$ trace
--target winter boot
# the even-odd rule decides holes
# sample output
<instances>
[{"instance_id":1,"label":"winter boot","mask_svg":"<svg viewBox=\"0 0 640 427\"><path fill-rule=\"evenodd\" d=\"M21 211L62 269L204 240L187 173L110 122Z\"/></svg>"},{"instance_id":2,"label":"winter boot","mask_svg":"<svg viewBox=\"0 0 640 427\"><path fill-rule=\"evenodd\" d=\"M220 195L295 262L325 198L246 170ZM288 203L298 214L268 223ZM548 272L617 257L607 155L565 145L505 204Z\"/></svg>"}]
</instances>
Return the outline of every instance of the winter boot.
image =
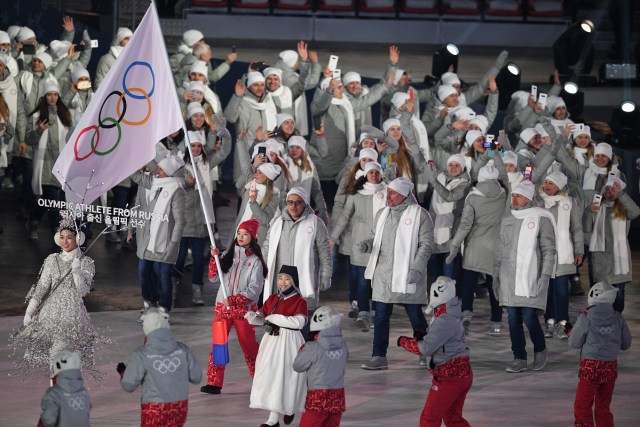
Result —
<instances>
[{"instance_id":1,"label":"winter boot","mask_svg":"<svg viewBox=\"0 0 640 427\"><path fill-rule=\"evenodd\" d=\"M556 329L555 319L548 319L546 323L546 329L545 327L544 337L547 338L553 338L555 333Z\"/></svg>"},{"instance_id":2,"label":"winter boot","mask_svg":"<svg viewBox=\"0 0 640 427\"><path fill-rule=\"evenodd\" d=\"M202 290L203 286L202 285L192 284L192 303L195 305L204 305L204 302L202 294Z\"/></svg>"}]
</instances>

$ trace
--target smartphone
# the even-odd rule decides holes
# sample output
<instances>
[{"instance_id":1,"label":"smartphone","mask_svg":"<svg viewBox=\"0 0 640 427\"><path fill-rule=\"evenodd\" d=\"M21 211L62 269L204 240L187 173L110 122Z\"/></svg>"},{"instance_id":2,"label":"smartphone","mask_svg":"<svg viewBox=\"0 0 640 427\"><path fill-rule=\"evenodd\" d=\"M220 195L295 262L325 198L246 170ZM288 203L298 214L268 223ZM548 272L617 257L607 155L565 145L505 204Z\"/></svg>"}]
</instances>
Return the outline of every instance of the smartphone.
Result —
<instances>
[{"instance_id":1,"label":"smartphone","mask_svg":"<svg viewBox=\"0 0 640 427\"><path fill-rule=\"evenodd\" d=\"M593 201L592 199L592 204L596 204L599 208L600 207L602 199L602 195L600 194L594 194Z\"/></svg>"},{"instance_id":2,"label":"smartphone","mask_svg":"<svg viewBox=\"0 0 640 427\"><path fill-rule=\"evenodd\" d=\"M488 134L486 137L486 141L491 142L493 142L495 139L495 135L492 134Z\"/></svg>"},{"instance_id":3,"label":"smartphone","mask_svg":"<svg viewBox=\"0 0 640 427\"><path fill-rule=\"evenodd\" d=\"M262 146L258 148L258 155L266 155L266 147Z\"/></svg>"},{"instance_id":4,"label":"smartphone","mask_svg":"<svg viewBox=\"0 0 640 427\"><path fill-rule=\"evenodd\" d=\"M543 93L540 93L538 100L538 102L544 110L545 107L546 109L547 99L547 94Z\"/></svg>"},{"instance_id":5,"label":"smartphone","mask_svg":"<svg viewBox=\"0 0 640 427\"><path fill-rule=\"evenodd\" d=\"M96 48L100 45L99 44L98 40L94 39L93 38L90 42L91 49L92 48Z\"/></svg>"},{"instance_id":6,"label":"smartphone","mask_svg":"<svg viewBox=\"0 0 640 427\"><path fill-rule=\"evenodd\" d=\"M533 167L531 164L527 164L525 167L523 174L524 179L530 181L532 177L532 171Z\"/></svg>"},{"instance_id":7,"label":"smartphone","mask_svg":"<svg viewBox=\"0 0 640 427\"><path fill-rule=\"evenodd\" d=\"M535 101L537 98L537 89L538 89L536 85L532 85L531 88L531 95Z\"/></svg>"},{"instance_id":8,"label":"smartphone","mask_svg":"<svg viewBox=\"0 0 640 427\"><path fill-rule=\"evenodd\" d=\"M23 46L22 50L24 54L33 55L35 55L36 51L35 44L31 43L26 43L28 44L23 44Z\"/></svg>"},{"instance_id":9,"label":"smartphone","mask_svg":"<svg viewBox=\"0 0 640 427\"><path fill-rule=\"evenodd\" d=\"M250 186L250 192L252 192L256 191L256 182L253 180L252 179Z\"/></svg>"},{"instance_id":10,"label":"smartphone","mask_svg":"<svg viewBox=\"0 0 640 427\"><path fill-rule=\"evenodd\" d=\"M194 91L192 93L192 99L198 101L200 101L202 98L202 94L200 92Z\"/></svg>"},{"instance_id":11,"label":"smartphone","mask_svg":"<svg viewBox=\"0 0 640 427\"><path fill-rule=\"evenodd\" d=\"M408 93L409 91L409 100L412 102L414 102L414 92L413 88L410 87Z\"/></svg>"},{"instance_id":12,"label":"smartphone","mask_svg":"<svg viewBox=\"0 0 640 427\"><path fill-rule=\"evenodd\" d=\"M332 78L337 79L341 79L341 70L339 69L335 69L334 71L333 69L333 74Z\"/></svg>"},{"instance_id":13,"label":"smartphone","mask_svg":"<svg viewBox=\"0 0 640 427\"><path fill-rule=\"evenodd\" d=\"M328 69L331 71L333 71L337 69L338 60L338 56L334 55L331 55L329 61L328 65Z\"/></svg>"},{"instance_id":14,"label":"smartphone","mask_svg":"<svg viewBox=\"0 0 640 427\"><path fill-rule=\"evenodd\" d=\"M236 53L236 47L235 45L231 47L231 51L232 53Z\"/></svg>"},{"instance_id":15,"label":"smartphone","mask_svg":"<svg viewBox=\"0 0 640 427\"><path fill-rule=\"evenodd\" d=\"M584 123L578 123L576 124L575 125L575 130L579 131L583 131L585 126Z\"/></svg>"},{"instance_id":16,"label":"smartphone","mask_svg":"<svg viewBox=\"0 0 640 427\"><path fill-rule=\"evenodd\" d=\"M92 86L92 85L91 81L85 80L81 81L80 80L77 84L77 89L80 90L87 90L91 88Z\"/></svg>"}]
</instances>

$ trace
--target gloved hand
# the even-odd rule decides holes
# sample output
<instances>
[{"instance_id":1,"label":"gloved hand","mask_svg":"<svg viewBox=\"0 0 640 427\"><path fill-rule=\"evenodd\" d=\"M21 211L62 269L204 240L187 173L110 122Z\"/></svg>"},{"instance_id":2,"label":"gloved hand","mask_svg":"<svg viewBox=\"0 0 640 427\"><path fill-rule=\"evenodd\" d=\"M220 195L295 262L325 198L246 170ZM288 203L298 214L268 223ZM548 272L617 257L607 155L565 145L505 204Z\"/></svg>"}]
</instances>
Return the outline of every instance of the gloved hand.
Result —
<instances>
[{"instance_id":1,"label":"gloved hand","mask_svg":"<svg viewBox=\"0 0 640 427\"><path fill-rule=\"evenodd\" d=\"M119 373L122 377L126 369L126 364L122 362L119 362L117 365L116 369L118 373Z\"/></svg>"},{"instance_id":2,"label":"gloved hand","mask_svg":"<svg viewBox=\"0 0 640 427\"><path fill-rule=\"evenodd\" d=\"M320 291L325 291L331 288L331 277L327 276L320 276Z\"/></svg>"},{"instance_id":3,"label":"gloved hand","mask_svg":"<svg viewBox=\"0 0 640 427\"><path fill-rule=\"evenodd\" d=\"M420 280L422 275L419 271L411 269L408 274L407 277L407 284L417 284Z\"/></svg>"},{"instance_id":4,"label":"gloved hand","mask_svg":"<svg viewBox=\"0 0 640 427\"><path fill-rule=\"evenodd\" d=\"M263 325L264 323L264 317L259 313L251 311L248 311L244 316L248 323L252 325Z\"/></svg>"},{"instance_id":5,"label":"gloved hand","mask_svg":"<svg viewBox=\"0 0 640 427\"><path fill-rule=\"evenodd\" d=\"M548 287L550 278L550 275L546 274L542 274L538 280L537 283L537 288L536 295L540 295L543 290Z\"/></svg>"},{"instance_id":6,"label":"gloved hand","mask_svg":"<svg viewBox=\"0 0 640 427\"><path fill-rule=\"evenodd\" d=\"M27 307L23 321L23 325L26 326L31 323L33 319L32 319L39 304L39 302L32 298L32 300L31 298Z\"/></svg>"},{"instance_id":7,"label":"gloved hand","mask_svg":"<svg viewBox=\"0 0 640 427\"><path fill-rule=\"evenodd\" d=\"M399 347L403 347L403 344L413 339L413 338L406 336L399 336L397 340L397 346Z\"/></svg>"},{"instance_id":8,"label":"gloved hand","mask_svg":"<svg viewBox=\"0 0 640 427\"><path fill-rule=\"evenodd\" d=\"M459 251L459 247L453 246L453 244L450 248L450 250L449 254L446 259L446 263L449 264L450 264L453 262Z\"/></svg>"},{"instance_id":9,"label":"gloved hand","mask_svg":"<svg viewBox=\"0 0 640 427\"><path fill-rule=\"evenodd\" d=\"M429 164L427 164L427 165L424 169L427 181L432 185L436 182L437 178L437 171L433 170Z\"/></svg>"},{"instance_id":10,"label":"gloved hand","mask_svg":"<svg viewBox=\"0 0 640 427\"><path fill-rule=\"evenodd\" d=\"M368 245L365 241L361 241L354 244L355 249L359 252L363 254L369 252L370 250L369 246Z\"/></svg>"},{"instance_id":11,"label":"gloved hand","mask_svg":"<svg viewBox=\"0 0 640 427\"><path fill-rule=\"evenodd\" d=\"M503 49L496 59L495 66L498 70L502 69L506 63L507 60L509 55L509 52Z\"/></svg>"},{"instance_id":12,"label":"gloved hand","mask_svg":"<svg viewBox=\"0 0 640 427\"><path fill-rule=\"evenodd\" d=\"M223 115L219 114L214 114L213 116L212 114L212 119L217 126L218 130L218 132L224 129L226 129L226 123L227 123L226 119Z\"/></svg>"},{"instance_id":13,"label":"gloved hand","mask_svg":"<svg viewBox=\"0 0 640 427\"><path fill-rule=\"evenodd\" d=\"M81 270L81 262L80 257L75 257L72 262L71 266L72 272L72 274L79 274Z\"/></svg>"}]
</instances>

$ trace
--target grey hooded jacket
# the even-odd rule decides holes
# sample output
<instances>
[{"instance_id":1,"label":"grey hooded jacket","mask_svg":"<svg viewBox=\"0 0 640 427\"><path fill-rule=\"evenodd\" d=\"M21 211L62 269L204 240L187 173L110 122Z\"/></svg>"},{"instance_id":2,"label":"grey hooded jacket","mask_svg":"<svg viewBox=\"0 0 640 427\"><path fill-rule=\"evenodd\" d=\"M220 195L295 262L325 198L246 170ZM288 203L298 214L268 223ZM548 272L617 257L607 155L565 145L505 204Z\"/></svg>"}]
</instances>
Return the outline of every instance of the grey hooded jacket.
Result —
<instances>
[{"instance_id":1,"label":"grey hooded jacket","mask_svg":"<svg viewBox=\"0 0 640 427\"><path fill-rule=\"evenodd\" d=\"M418 341L420 350L423 355L430 357L433 364L437 367L448 361L458 357L470 356L470 352L466 344L464 329L460 320L461 316L461 310L458 298L455 297L446 303L446 313L436 316L430 326L428 333L422 341Z\"/></svg>"},{"instance_id":2,"label":"grey hooded jacket","mask_svg":"<svg viewBox=\"0 0 640 427\"><path fill-rule=\"evenodd\" d=\"M612 305L603 303L594 305L580 313L568 339L568 344L574 348L581 348L580 359L586 359L608 361L616 360L620 350L626 350L630 348L632 339L630 331L621 313L614 310Z\"/></svg>"},{"instance_id":3,"label":"grey hooded jacket","mask_svg":"<svg viewBox=\"0 0 640 427\"><path fill-rule=\"evenodd\" d=\"M316 390L339 389L344 388L344 376L349 353L347 346L339 326L333 326L319 332L317 341L307 341L296 357L293 364L293 369L297 372L307 372L307 384L308 390Z\"/></svg>"},{"instance_id":4,"label":"grey hooded jacket","mask_svg":"<svg viewBox=\"0 0 640 427\"><path fill-rule=\"evenodd\" d=\"M90 411L92 406L90 397L84 386L83 380L79 369L72 369L59 372L56 378L56 384L48 389L42 398L41 403L42 412L40 418L43 424L47 427L55 427L59 426L70 427L88 427L90 424Z\"/></svg>"}]
</instances>

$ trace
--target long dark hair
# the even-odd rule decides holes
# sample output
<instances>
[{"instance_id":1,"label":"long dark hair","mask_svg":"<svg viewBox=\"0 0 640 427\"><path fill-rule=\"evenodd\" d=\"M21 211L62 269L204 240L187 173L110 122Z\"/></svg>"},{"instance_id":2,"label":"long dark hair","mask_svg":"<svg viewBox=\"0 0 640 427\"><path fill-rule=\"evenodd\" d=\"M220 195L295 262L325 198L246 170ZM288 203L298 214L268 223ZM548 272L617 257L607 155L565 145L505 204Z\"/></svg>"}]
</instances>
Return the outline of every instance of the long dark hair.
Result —
<instances>
[{"instance_id":1,"label":"long dark hair","mask_svg":"<svg viewBox=\"0 0 640 427\"><path fill-rule=\"evenodd\" d=\"M62 96L58 93L58 98L56 102L57 114L62 124L67 128L71 127L72 123L70 111L69 111L62 101ZM46 100L46 93L40 99L34 110L28 115L31 116L38 112L41 121L43 118L47 118L49 114L49 107Z\"/></svg>"},{"instance_id":2,"label":"long dark hair","mask_svg":"<svg viewBox=\"0 0 640 427\"><path fill-rule=\"evenodd\" d=\"M222 272L226 274L233 265L234 253L235 246L237 245L237 238L235 238L227 250L220 258L220 264ZM268 268L266 263L263 257L261 249L258 243L252 238L249 244L249 248L259 259L262 265L263 269L263 275L266 279L268 272Z\"/></svg>"},{"instance_id":3,"label":"long dark hair","mask_svg":"<svg viewBox=\"0 0 640 427\"><path fill-rule=\"evenodd\" d=\"M353 186L350 193L348 194L356 195L359 190L363 189L364 185L367 181L367 177L368 176L364 175L358 178L357 178L353 185Z\"/></svg>"}]
</instances>

